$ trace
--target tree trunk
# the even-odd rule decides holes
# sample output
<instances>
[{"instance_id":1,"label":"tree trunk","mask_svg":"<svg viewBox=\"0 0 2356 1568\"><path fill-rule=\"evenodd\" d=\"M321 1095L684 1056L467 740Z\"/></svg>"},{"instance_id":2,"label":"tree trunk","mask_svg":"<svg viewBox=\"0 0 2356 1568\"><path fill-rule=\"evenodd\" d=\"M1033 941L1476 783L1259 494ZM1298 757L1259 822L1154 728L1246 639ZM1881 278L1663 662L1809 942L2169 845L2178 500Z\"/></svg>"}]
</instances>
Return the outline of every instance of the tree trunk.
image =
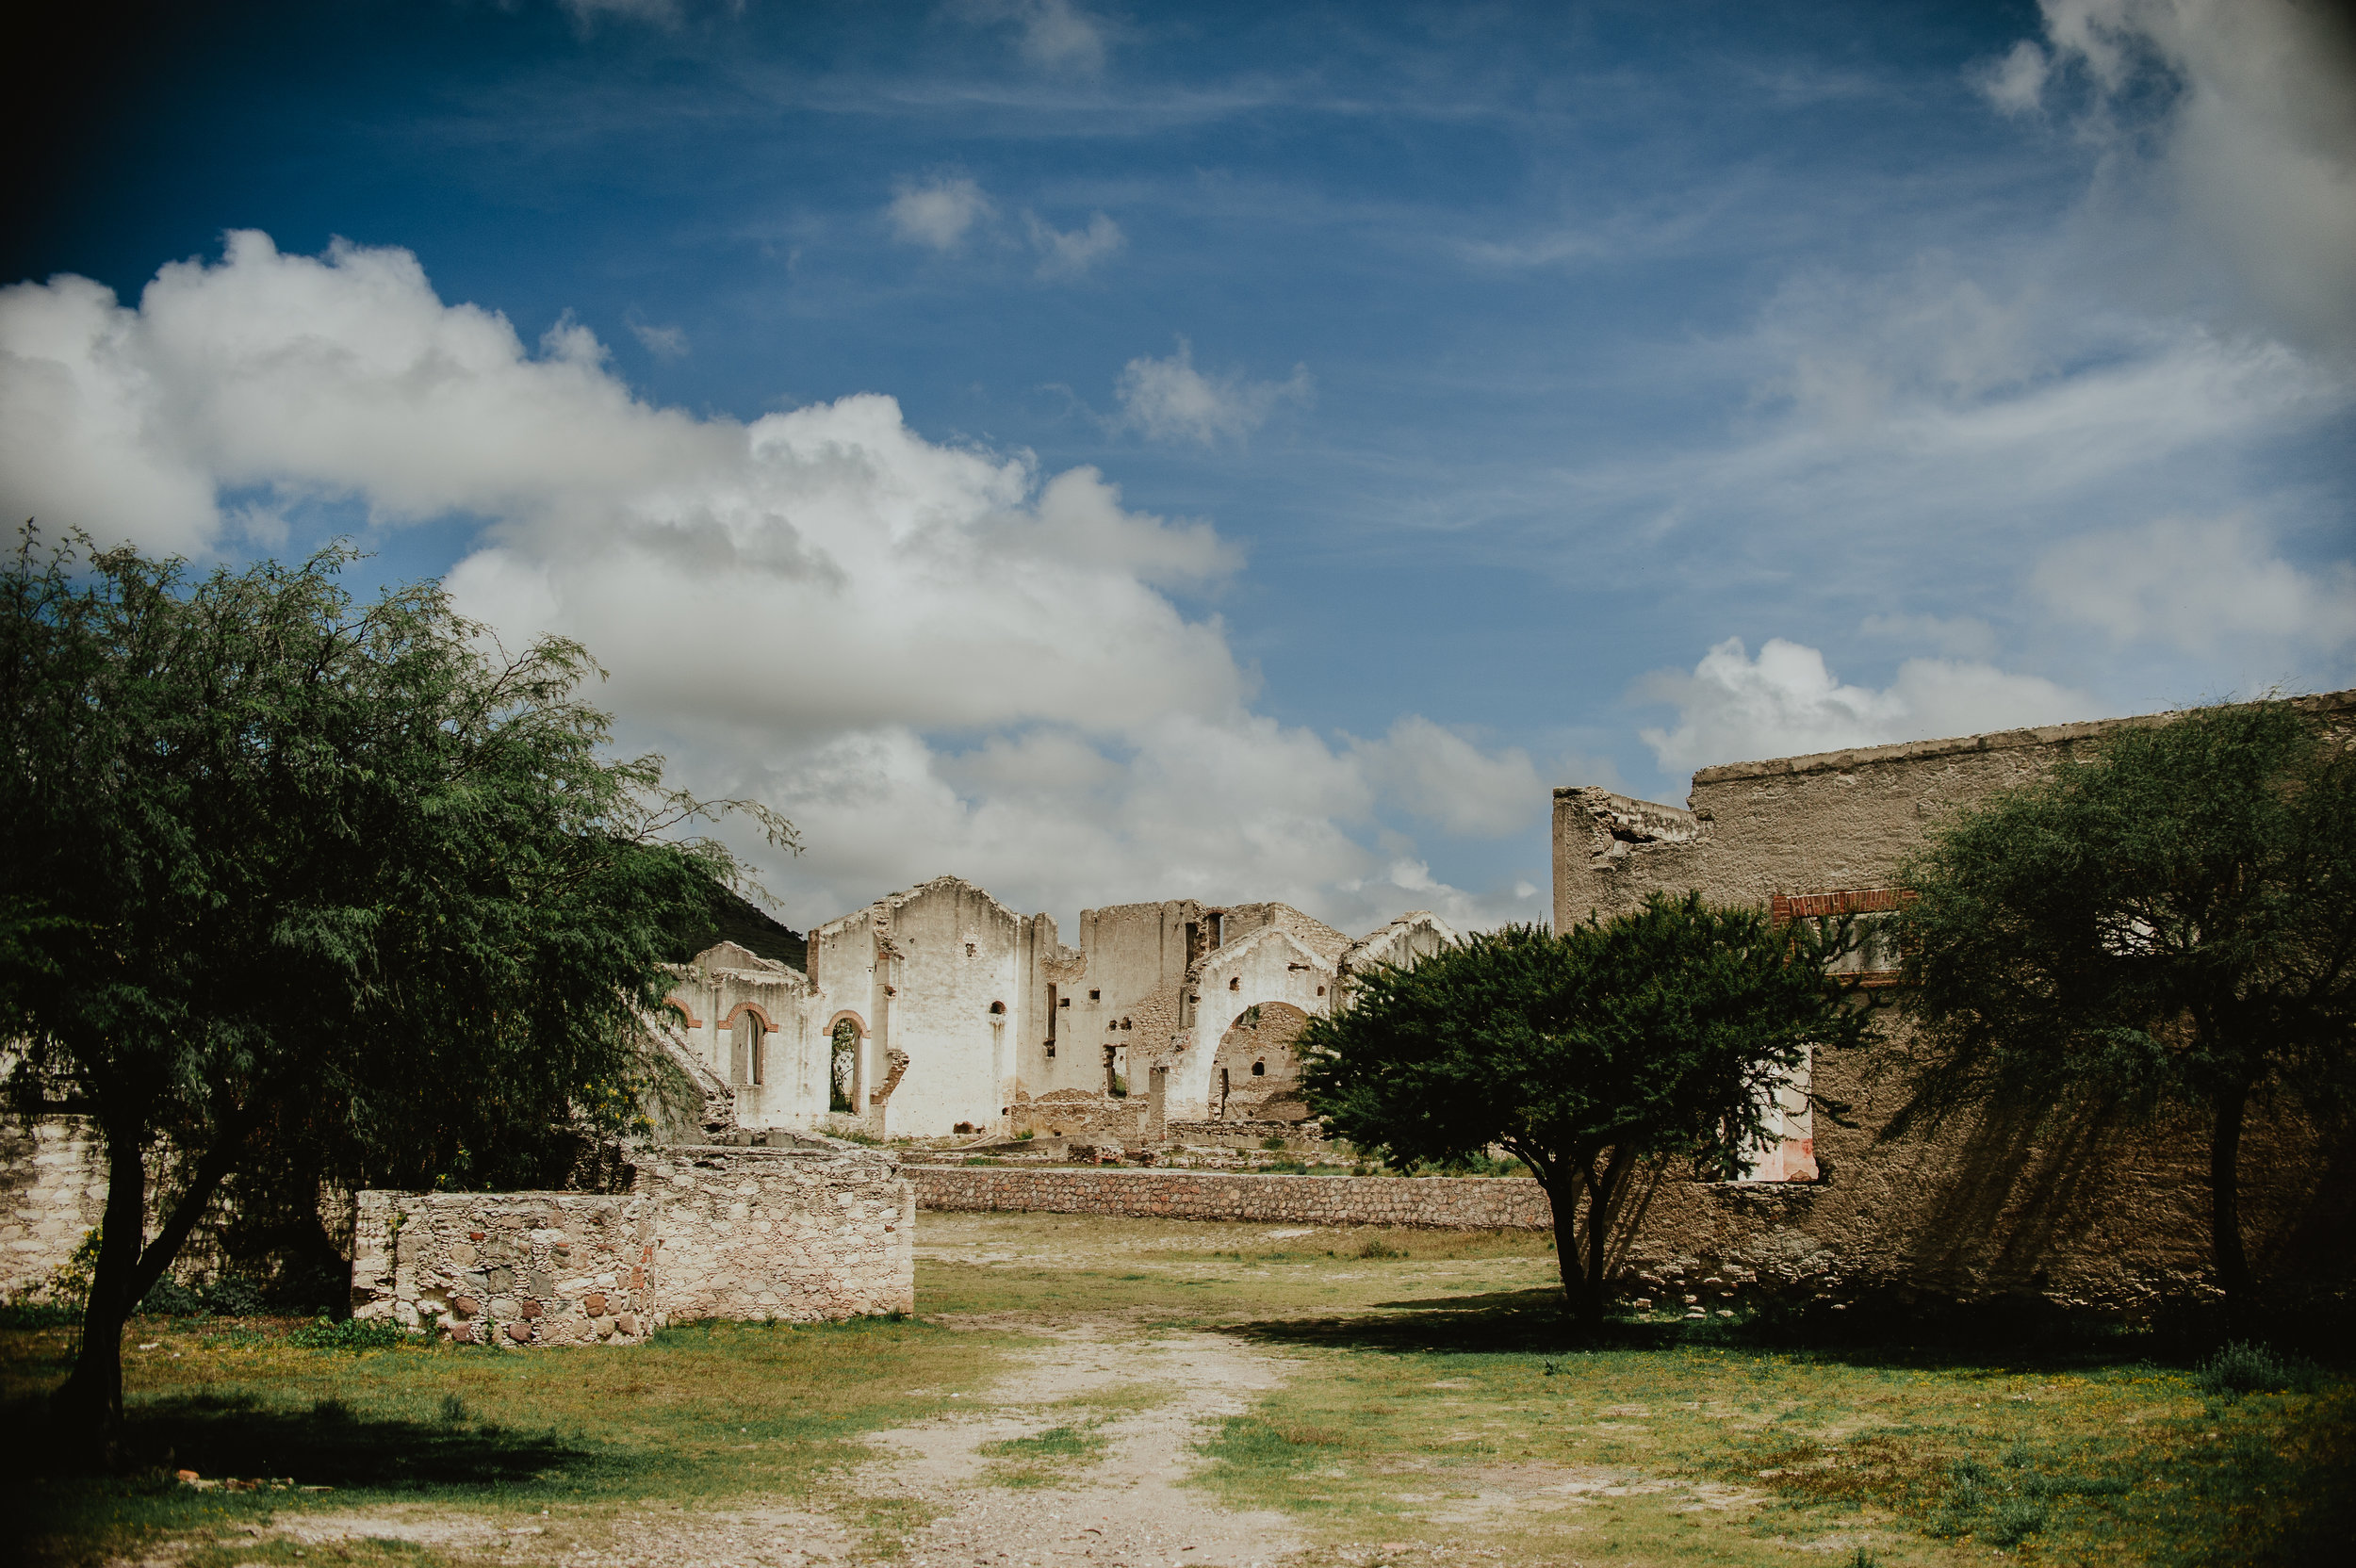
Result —
<instances>
[{"instance_id":1,"label":"tree trunk","mask_svg":"<svg viewBox=\"0 0 2356 1568\"><path fill-rule=\"evenodd\" d=\"M108 1128L108 1186L100 1248L86 1306L81 1345L72 1374L51 1397L51 1409L65 1445L100 1468L113 1468L120 1458L123 1423L121 1340L123 1327L136 1301L125 1298L133 1283L142 1250L145 1212L145 1177L140 1138Z\"/></svg>"},{"instance_id":2,"label":"tree trunk","mask_svg":"<svg viewBox=\"0 0 2356 1568\"><path fill-rule=\"evenodd\" d=\"M2238 1150L2248 1098L2247 1086L2235 1086L2220 1095L2216 1110L2210 1162L2213 1247L2217 1282L2224 1295L2229 1336L2238 1339L2252 1338L2254 1307L2248 1263L2239 1226L2237 1200Z\"/></svg>"},{"instance_id":3,"label":"tree trunk","mask_svg":"<svg viewBox=\"0 0 2356 1568\"><path fill-rule=\"evenodd\" d=\"M80 1448L90 1462L107 1469L122 1462L123 1423L121 1341L128 1317L179 1253L234 1163L255 1118L248 1114L234 1120L192 1168L187 1187L151 1244L143 1245L146 1190L142 1135L108 1135L109 1184L100 1251L86 1310L83 1338L74 1368L50 1399L52 1412L69 1446Z\"/></svg>"},{"instance_id":4,"label":"tree trunk","mask_svg":"<svg viewBox=\"0 0 2356 1568\"><path fill-rule=\"evenodd\" d=\"M1590 1331L1600 1328L1604 1315L1609 1260L1608 1247L1615 1203L1631 1162L1622 1148L1614 1147L1609 1153L1601 1176L1589 1176L1589 1215L1587 1231L1586 1292L1581 1306L1581 1319Z\"/></svg>"},{"instance_id":5,"label":"tree trunk","mask_svg":"<svg viewBox=\"0 0 2356 1568\"><path fill-rule=\"evenodd\" d=\"M1577 1229L1578 1201L1583 1177L1577 1173L1565 1173L1565 1180L1549 1180L1545 1183L1552 1214L1559 1270L1566 1302L1576 1315L1580 1312L1584 1298L1584 1259Z\"/></svg>"}]
</instances>

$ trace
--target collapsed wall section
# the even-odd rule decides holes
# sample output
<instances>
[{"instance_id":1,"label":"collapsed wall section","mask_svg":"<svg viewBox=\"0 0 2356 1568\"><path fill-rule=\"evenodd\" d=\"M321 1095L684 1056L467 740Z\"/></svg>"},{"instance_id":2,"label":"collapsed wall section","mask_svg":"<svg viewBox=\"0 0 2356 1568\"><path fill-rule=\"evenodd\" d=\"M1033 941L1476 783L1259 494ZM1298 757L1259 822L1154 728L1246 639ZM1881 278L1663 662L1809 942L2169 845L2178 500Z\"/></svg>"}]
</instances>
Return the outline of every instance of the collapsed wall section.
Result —
<instances>
[{"instance_id":1,"label":"collapsed wall section","mask_svg":"<svg viewBox=\"0 0 2356 1568\"><path fill-rule=\"evenodd\" d=\"M853 1147L812 1138L804 1148L663 1147L644 1154L628 1194L363 1192L358 1196L352 1283L353 1316L384 1319L457 1343L497 1343L511 1347L639 1343L667 1322L710 1318L815 1321L913 1310L913 1192L892 1159Z\"/></svg>"}]
</instances>

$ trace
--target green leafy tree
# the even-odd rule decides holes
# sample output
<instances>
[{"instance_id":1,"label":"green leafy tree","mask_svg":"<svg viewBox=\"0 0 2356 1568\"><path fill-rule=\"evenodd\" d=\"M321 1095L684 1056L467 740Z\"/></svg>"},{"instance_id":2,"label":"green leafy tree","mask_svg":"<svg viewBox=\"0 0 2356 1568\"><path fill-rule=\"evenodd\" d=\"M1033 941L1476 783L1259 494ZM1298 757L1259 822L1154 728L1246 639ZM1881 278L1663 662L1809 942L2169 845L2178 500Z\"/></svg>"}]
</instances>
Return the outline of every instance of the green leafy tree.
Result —
<instances>
[{"instance_id":1,"label":"green leafy tree","mask_svg":"<svg viewBox=\"0 0 2356 1568\"><path fill-rule=\"evenodd\" d=\"M2201 710L2168 723L2116 729L2085 759L1969 809L1932 841L1903 873L1916 897L1900 918L1908 1008L1927 1054L1915 1114L1933 1121L1967 1105L2111 1106L2194 1113L2206 1122L2214 1267L2236 1331L2248 1331L2252 1286L2237 1211L2239 1145L2250 1107L2285 1095L2327 1115L2338 1109L2349 1086L2356 1024L2356 751L2315 712L2297 702L2270 701Z\"/></svg>"},{"instance_id":2,"label":"green leafy tree","mask_svg":"<svg viewBox=\"0 0 2356 1568\"><path fill-rule=\"evenodd\" d=\"M76 547L39 552L29 527L0 581L0 909L8 913L4 1028L18 1040L8 1085L19 1112L85 1114L105 1142L109 1188L77 1363L53 1403L67 1427L110 1457L122 1434L120 1333L132 1308L162 1276L226 1181L251 1176L254 1203L316 1184L543 1184L561 1175L586 1129L614 1126L634 1112L642 1012L663 1005L675 932L706 921L738 866L720 844L679 833L723 809L663 787L661 758L608 759L608 719L578 694L596 667L577 644L547 638L511 658L430 583L402 588L358 608L336 581L350 550L192 580L182 564ZM791 845L791 826L755 808L777 843Z\"/></svg>"},{"instance_id":3,"label":"green leafy tree","mask_svg":"<svg viewBox=\"0 0 2356 1568\"><path fill-rule=\"evenodd\" d=\"M1855 939L1849 924L1774 926L1763 910L1710 906L1696 894L1675 900L1655 894L1639 912L1557 934L1519 925L1471 938L1407 968L1385 967L1358 981L1350 1010L1312 1021L1299 1040L1308 1098L1335 1133L1396 1164L1464 1162L1496 1144L1518 1158L1546 1188L1553 1207L1562 1283L1575 1314L1592 1327L1603 1315L1612 1223L1638 1174L1681 1157L1710 1177L1732 1177L1763 1135L1772 1095L1807 1063L1810 1048L1858 1046L1869 1024L1849 988L1825 967Z\"/></svg>"}]
</instances>

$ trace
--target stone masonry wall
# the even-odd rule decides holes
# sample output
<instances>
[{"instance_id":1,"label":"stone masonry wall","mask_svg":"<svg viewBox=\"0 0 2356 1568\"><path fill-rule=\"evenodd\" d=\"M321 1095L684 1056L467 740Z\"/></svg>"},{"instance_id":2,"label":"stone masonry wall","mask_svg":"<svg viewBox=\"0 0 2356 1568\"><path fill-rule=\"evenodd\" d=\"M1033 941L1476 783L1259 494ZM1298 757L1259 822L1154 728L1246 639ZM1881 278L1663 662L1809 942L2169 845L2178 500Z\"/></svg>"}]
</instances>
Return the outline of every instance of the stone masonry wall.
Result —
<instances>
[{"instance_id":1,"label":"stone masonry wall","mask_svg":"<svg viewBox=\"0 0 2356 1568\"><path fill-rule=\"evenodd\" d=\"M80 1119L61 1117L40 1119L27 1133L19 1121L0 1123L0 1297L39 1286L66 1262L85 1234L102 1221L108 1178L102 1146Z\"/></svg>"},{"instance_id":2,"label":"stone masonry wall","mask_svg":"<svg viewBox=\"0 0 2356 1568\"><path fill-rule=\"evenodd\" d=\"M645 1197L557 1193L410 1193L366 1191L357 1197L352 1303L355 1318L384 1318L460 1343L498 1342L515 1346L638 1342L664 1322L657 1282L649 1276L657 1255L653 1200Z\"/></svg>"},{"instance_id":3,"label":"stone masonry wall","mask_svg":"<svg viewBox=\"0 0 2356 1568\"><path fill-rule=\"evenodd\" d=\"M1367 1178L1142 1170L1025 1169L1000 1167L911 1168L905 1169L919 1207L934 1210L1007 1210L1176 1218L1346 1225L1376 1224L1454 1229L1552 1229L1551 1210L1543 1189L1530 1178Z\"/></svg>"},{"instance_id":4,"label":"stone masonry wall","mask_svg":"<svg viewBox=\"0 0 2356 1568\"><path fill-rule=\"evenodd\" d=\"M814 1143L809 1148L663 1147L642 1155L630 1192L618 1196L568 1193L361 1193L357 1199L352 1282L354 1317L381 1317L457 1342L527 1346L636 1344L666 1323L710 1317L816 1321L913 1309L913 1192L892 1159L854 1146Z\"/></svg>"},{"instance_id":5,"label":"stone masonry wall","mask_svg":"<svg viewBox=\"0 0 2356 1568\"><path fill-rule=\"evenodd\" d=\"M711 1317L814 1321L913 1310L913 1189L894 1162L864 1151L671 1147L643 1157L633 1192L656 1204L658 1270L665 1312L675 1321Z\"/></svg>"}]
</instances>

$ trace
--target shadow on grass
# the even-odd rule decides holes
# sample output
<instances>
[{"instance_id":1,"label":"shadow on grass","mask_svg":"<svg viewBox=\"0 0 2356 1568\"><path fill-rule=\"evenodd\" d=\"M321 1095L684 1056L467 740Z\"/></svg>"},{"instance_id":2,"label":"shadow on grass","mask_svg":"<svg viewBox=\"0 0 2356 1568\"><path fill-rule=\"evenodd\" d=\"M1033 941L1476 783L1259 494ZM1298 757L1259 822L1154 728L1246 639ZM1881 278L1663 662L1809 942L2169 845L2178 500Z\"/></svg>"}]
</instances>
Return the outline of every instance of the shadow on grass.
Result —
<instances>
[{"instance_id":1,"label":"shadow on grass","mask_svg":"<svg viewBox=\"0 0 2356 1568\"><path fill-rule=\"evenodd\" d=\"M1579 1353L1584 1351L1667 1351L1702 1348L1789 1354L1863 1368L2076 1368L2140 1362L2191 1365L2206 1354L2201 1344L2167 1331L2010 1301L1969 1305L1889 1306L1844 1312L1748 1308L1733 1318L1684 1319L1612 1315L1591 1331L1571 1318L1560 1291L1548 1288L1440 1298L1422 1298L1381 1302L1363 1312L1226 1324L1221 1331L1258 1343L1417 1353Z\"/></svg>"},{"instance_id":2,"label":"shadow on grass","mask_svg":"<svg viewBox=\"0 0 2356 1568\"><path fill-rule=\"evenodd\" d=\"M304 1413L233 1397L195 1395L143 1403L130 1413L131 1442L142 1453L172 1452L178 1465L210 1476L292 1478L303 1483L347 1488L462 1487L495 1488L527 1483L559 1468L574 1478L616 1466L616 1457L548 1430L533 1433L491 1424L450 1423L361 1417L330 1399Z\"/></svg>"},{"instance_id":3,"label":"shadow on grass","mask_svg":"<svg viewBox=\"0 0 2356 1568\"><path fill-rule=\"evenodd\" d=\"M139 1468L113 1475L91 1474L42 1436L48 1423L39 1399L19 1399L0 1408L7 1478L0 1487L10 1529L47 1548L34 1555L41 1560L74 1561L130 1533L186 1527L204 1519L261 1514L318 1495L282 1491L200 1491L176 1483L170 1472L185 1467L209 1479L289 1479L300 1485L333 1489L333 1496L464 1493L474 1496L530 1492L545 1481L603 1478L633 1468L630 1458L548 1431L515 1430L496 1425L360 1417L329 1399L306 1411L201 1395L139 1403L127 1414L128 1451Z\"/></svg>"}]
</instances>

